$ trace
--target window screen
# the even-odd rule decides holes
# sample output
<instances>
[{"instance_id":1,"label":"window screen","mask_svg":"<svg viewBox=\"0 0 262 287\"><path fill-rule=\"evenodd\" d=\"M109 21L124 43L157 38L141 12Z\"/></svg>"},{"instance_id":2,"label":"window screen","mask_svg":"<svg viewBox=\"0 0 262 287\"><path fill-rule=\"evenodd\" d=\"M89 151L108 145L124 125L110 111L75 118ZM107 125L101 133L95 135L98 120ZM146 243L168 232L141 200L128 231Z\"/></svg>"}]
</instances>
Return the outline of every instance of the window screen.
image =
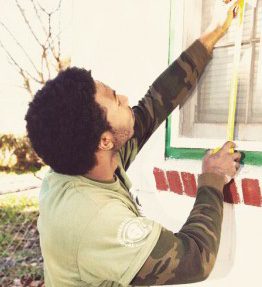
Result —
<instances>
[{"instance_id":1,"label":"window screen","mask_svg":"<svg viewBox=\"0 0 262 287\"><path fill-rule=\"evenodd\" d=\"M262 140L262 91L261 87L262 83L261 65L262 61L262 50L260 41L262 32L262 0L258 0L256 9L246 4L242 42L238 92L236 116L236 121L235 140ZM212 60L208 66L197 88L196 101L190 101L194 106L194 122L189 124L191 125L190 133L183 135L194 137L194 125L198 126L196 129L199 129L199 125L226 125L228 118L228 104L234 57L234 50L237 21L234 21L233 25L223 39L219 41L214 50ZM201 29L203 33L211 21L211 19L216 1L202 0L202 18ZM240 136L240 129L247 129L250 124L252 125L253 135L248 132L249 139ZM184 113L183 117L182 130L186 130L183 125L188 126L187 119ZM213 138L225 138L226 134L219 135L213 132ZM260 134L254 127L255 125L260 130Z\"/></svg>"},{"instance_id":2,"label":"window screen","mask_svg":"<svg viewBox=\"0 0 262 287\"><path fill-rule=\"evenodd\" d=\"M260 40L261 18L261 1L259 1L259 8L254 11L248 4L246 7L242 45L241 58L239 76L239 83L236 118L236 123L246 123L253 122L262 123L262 105L261 100L262 96L258 97L258 89L256 87L258 83L258 68ZM224 38L214 50L214 59L209 66L205 78L199 88L198 99L198 122L205 122L226 123L228 115L228 97L230 90L230 83L232 75L232 71L234 56L234 40L236 25L236 21L226 37ZM211 18L211 13L213 9L214 1L204 0L202 4L203 23L202 28L206 27Z\"/></svg>"}]
</instances>

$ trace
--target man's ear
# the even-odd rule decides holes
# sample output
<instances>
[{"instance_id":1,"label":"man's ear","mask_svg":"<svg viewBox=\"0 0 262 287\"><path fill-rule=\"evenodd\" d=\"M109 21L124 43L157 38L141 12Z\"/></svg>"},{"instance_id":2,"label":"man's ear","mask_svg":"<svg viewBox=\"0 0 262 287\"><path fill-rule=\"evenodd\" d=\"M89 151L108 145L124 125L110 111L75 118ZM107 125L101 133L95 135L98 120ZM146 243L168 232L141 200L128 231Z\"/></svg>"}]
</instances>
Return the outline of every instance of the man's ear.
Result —
<instances>
[{"instance_id":1,"label":"man's ear","mask_svg":"<svg viewBox=\"0 0 262 287\"><path fill-rule=\"evenodd\" d=\"M112 149L113 149L114 145L113 140L113 136L111 132L105 131L107 132L104 132L101 136L100 141L98 147L99 149L104 151L108 151Z\"/></svg>"}]
</instances>

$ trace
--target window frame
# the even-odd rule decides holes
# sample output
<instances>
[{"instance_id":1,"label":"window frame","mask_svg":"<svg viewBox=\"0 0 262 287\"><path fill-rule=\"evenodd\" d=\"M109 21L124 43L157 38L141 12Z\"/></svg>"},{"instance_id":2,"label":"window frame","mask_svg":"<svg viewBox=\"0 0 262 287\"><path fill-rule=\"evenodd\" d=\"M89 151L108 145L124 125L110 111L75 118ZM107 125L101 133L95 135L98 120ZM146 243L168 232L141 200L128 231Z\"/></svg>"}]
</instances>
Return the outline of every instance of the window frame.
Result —
<instances>
[{"instance_id":1,"label":"window frame","mask_svg":"<svg viewBox=\"0 0 262 287\"><path fill-rule=\"evenodd\" d=\"M189 159L198 160L202 159L207 149L214 148L223 144L226 140L219 140L202 138L202 139L179 137L179 127L182 114L178 108L168 117L166 124L165 154L165 159ZM169 64L180 55L183 50L186 38L191 36L189 35L184 36L184 16L185 6L189 0L180 1L170 0L170 22L169 45L169 49L168 60ZM255 147L261 142L256 141L252 142L242 141L236 141L236 143L245 154L244 163L251 165L262 166L262 144L260 149ZM192 11L194 11L199 4L201 8L202 0L195 0L194 2L190 1ZM194 25L194 30L199 28ZM195 16L194 21L198 22ZM181 13L176 13L177 11L181 11Z\"/></svg>"}]
</instances>

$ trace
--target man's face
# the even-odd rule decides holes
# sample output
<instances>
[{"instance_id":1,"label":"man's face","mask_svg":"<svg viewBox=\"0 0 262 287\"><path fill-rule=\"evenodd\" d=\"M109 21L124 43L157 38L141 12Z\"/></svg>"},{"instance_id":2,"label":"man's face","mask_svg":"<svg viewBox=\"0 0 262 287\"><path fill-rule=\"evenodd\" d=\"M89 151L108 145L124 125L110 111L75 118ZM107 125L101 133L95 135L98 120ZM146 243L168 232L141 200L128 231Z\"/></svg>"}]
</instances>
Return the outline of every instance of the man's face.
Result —
<instances>
[{"instance_id":1,"label":"man's face","mask_svg":"<svg viewBox=\"0 0 262 287\"><path fill-rule=\"evenodd\" d=\"M126 96L120 95L109 87L102 83L96 80L96 89L97 91L95 97L96 101L101 107L105 109L107 117L107 120L110 124L113 129L112 134L113 132L114 144L114 150L119 150L123 144L133 136L134 132L134 128L135 118L132 110L129 106L128 98Z\"/></svg>"}]
</instances>

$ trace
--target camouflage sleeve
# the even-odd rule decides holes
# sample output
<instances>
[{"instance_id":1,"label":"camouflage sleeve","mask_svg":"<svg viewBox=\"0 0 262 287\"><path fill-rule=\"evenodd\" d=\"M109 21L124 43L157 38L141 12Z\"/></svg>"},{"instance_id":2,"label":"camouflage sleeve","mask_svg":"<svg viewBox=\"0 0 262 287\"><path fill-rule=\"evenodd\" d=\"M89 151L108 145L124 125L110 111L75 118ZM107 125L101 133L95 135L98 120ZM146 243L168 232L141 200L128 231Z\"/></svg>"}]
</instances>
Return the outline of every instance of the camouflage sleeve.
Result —
<instances>
[{"instance_id":1,"label":"camouflage sleeve","mask_svg":"<svg viewBox=\"0 0 262 287\"><path fill-rule=\"evenodd\" d=\"M153 83L145 97L140 101L138 105L133 108L136 117L135 134L138 140L139 151L144 144L158 127L177 106L182 106L190 95L203 72L205 67L210 60L211 56L199 40L197 40L185 51L181 55L178 59L171 64Z\"/></svg>"},{"instance_id":2,"label":"camouflage sleeve","mask_svg":"<svg viewBox=\"0 0 262 287\"><path fill-rule=\"evenodd\" d=\"M147 260L130 284L142 286L149 285L164 285L190 283L202 281L208 277L214 265L218 250L220 240L221 226L223 214L223 181L222 177L212 174L204 174L199 177L199 187L198 192L194 206L186 222L178 233L173 233L163 228L158 241Z\"/></svg>"},{"instance_id":3,"label":"camouflage sleeve","mask_svg":"<svg viewBox=\"0 0 262 287\"><path fill-rule=\"evenodd\" d=\"M211 56L199 40L197 40L186 50L182 53L180 57L169 66L153 83L146 95L139 101L138 105L133 107L134 114L136 119L135 124L135 130L134 137L137 142L134 145L134 139L128 142L121 152L122 161L126 170L131 162L130 158L134 159L137 154L153 133L174 109L178 106L182 106L192 92L211 57ZM130 150L136 145L137 147L135 151Z\"/></svg>"}]
</instances>

